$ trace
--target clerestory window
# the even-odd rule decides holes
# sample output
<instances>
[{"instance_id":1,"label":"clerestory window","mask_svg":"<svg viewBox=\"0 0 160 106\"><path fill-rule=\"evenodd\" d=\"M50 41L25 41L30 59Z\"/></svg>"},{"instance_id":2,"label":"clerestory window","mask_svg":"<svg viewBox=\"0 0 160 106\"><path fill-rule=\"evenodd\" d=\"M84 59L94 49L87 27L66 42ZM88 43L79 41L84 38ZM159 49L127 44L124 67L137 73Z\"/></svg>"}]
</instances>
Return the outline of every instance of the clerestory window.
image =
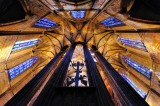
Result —
<instances>
[{"instance_id":1,"label":"clerestory window","mask_svg":"<svg viewBox=\"0 0 160 106\"><path fill-rule=\"evenodd\" d=\"M54 28L52 27L59 25L57 23L46 18L43 18L39 20L34 24L36 26L50 28Z\"/></svg>"},{"instance_id":2,"label":"clerestory window","mask_svg":"<svg viewBox=\"0 0 160 106\"><path fill-rule=\"evenodd\" d=\"M73 18L78 19L76 18L80 19L78 18L84 18L85 12L86 11L71 11L71 13L73 17Z\"/></svg>"},{"instance_id":3,"label":"clerestory window","mask_svg":"<svg viewBox=\"0 0 160 106\"><path fill-rule=\"evenodd\" d=\"M9 69L8 73L9 71L9 75L10 79L14 79L13 78L21 73L26 70L30 67L35 63L36 63L36 62L38 59L38 57L36 56L32 58L14 67L10 69Z\"/></svg>"},{"instance_id":4,"label":"clerestory window","mask_svg":"<svg viewBox=\"0 0 160 106\"><path fill-rule=\"evenodd\" d=\"M101 22L101 23L109 27L111 26L115 26L123 24L123 22L119 21L119 20L112 17L110 17L102 21Z\"/></svg>"},{"instance_id":5,"label":"clerestory window","mask_svg":"<svg viewBox=\"0 0 160 106\"><path fill-rule=\"evenodd\" d=\"M146 96L146 94L133 83L124 73L121 73L121 75L131 86L142 98L145 98Z\"/></svg>"},{"instance_id":6,"label":"clerestory window","mask_svg":"<svg viewBox=\"0 0 160 106\"><path fill-rule=\"evenodd\" d=\"M150 69L146 67L143 65L142 65L135 61L130 58L123 55L122 57L125 63L126 63L137 71L140 72L140 73L148 78L151 78L151 73Z\"/></svg>"},{"instance_id":7,"label":"clerestory window","mask_svg":"<svg viewBox=\"0 0 160 106\"><path fill-rule=\"evenodd\" d=\"M32 39L30 40L19 41L15 42L15 43L12 49L12 52L18 50L22 49L36 45L38 43L39 39Z\"/></svg>"},{"instance_id":8,"label":"clerestory window","mask_svg":"<svg viewBox=\"0 0 160 106\"><path fill-rule=\"evenodd\" d=\"M125 45L134 47L142 49L147 50L143 42L144 41L131 39L123 38L119 38L118 36L117 40L122 44L126 44Z\"/></svg>"}]
</instances>

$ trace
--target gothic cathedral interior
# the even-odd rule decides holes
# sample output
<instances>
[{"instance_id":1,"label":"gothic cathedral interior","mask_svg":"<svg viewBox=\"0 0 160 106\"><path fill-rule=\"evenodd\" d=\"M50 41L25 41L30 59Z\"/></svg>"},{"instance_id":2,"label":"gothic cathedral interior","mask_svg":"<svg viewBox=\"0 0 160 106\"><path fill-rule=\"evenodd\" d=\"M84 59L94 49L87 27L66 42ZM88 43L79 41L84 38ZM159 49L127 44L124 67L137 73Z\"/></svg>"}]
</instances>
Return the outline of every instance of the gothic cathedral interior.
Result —
<instances>
[{"instance_id":1,"label":"gothic cathedral interior","mask_svg":"<svg viewBox=\"0 0 160 106\"><path fill-rule=\"evenodd\" d=\"M160 0L0 0L0 106L160 106Z\"/></svg>"}]
</instances>

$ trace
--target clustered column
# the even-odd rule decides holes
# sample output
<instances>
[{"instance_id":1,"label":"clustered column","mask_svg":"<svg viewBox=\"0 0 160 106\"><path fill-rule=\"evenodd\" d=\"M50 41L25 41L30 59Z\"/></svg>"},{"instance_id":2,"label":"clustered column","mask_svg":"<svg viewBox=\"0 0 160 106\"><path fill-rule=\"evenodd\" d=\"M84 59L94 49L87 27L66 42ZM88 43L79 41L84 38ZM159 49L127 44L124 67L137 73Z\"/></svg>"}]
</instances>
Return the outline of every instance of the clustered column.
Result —
<instances>
[{"instance_id":1,"label":"clustered column","mask_svg":"<svg viewBox=\"0 0 160 106\"><path fill-rule=\"evenodd\" d=\"M79 60L77 63L76 75L75 80L75 86L78 87L79 82L78 84L79 80Z\"/></svg>"},{"instance_id":2,"label":"clustered column","mask_svg":"<svg viewBox=\"0 0 160 106\"><path fill-rule=\"evenodd\" d=\"M64 82L65 78L69 65L70 62L74 51L75 47L76 46L72 45L65 55L64 57L51 77L49 81L48 81L46 85L36 100L33 105L36 106L45 105L52 106L53 102L52 104L53 100L52 100L54 97L56 87L62 87L62 86Z\"/></svg>"},{"instance_id":3,"label":"clustered column","mask_svg":"<svg viewBox=\"0 0 160 106\"><path fill-rule=\"evenodd\" d=\"M89 83L90 88L91 87L96 87L97 91L97 96L99 100L100 106L112 106L114 105L112 101L109 93L106 88L104 83L99 72L95 63L91 55L89 50L88 49L87 45L85 45L83 46L85 59L87 71Z\"/></svg>"},{"instance_id":4,"label":"clustered column","mask_svg":"<svg viewBox=\"0 0 160 106\"><path fill-rule=\"evenodd\" d=\"M116 98L121 102L118 103L124 106L132 105L139 106L148 106L147 102L142 98L140 96L121 76L111 65L103 56L102 54L98 52L97 48L94 46L92 46L92 48L94 51L96 55L102 64L104 66L107 78L108 81L115 94Z\"/></svg>"},{"instance_id":5,"label":"clustered column","mask_svg":"<svg viewBox=\"0 0 160 106\"><path fill-rule=\"evenodd\" d=\"M41 86L48 75L52 70L52 68L53 66L62 55L64 52L68 47L69 46L64 46L58 54L43 68L38 74L23 87L16 95L5 104L5 106L9 106L15 104L13 105L20 106L18 105L22 106L26 106L30 100L31 100L34 95L38 90L40 86Z\"/></svg>"}]
</instances>

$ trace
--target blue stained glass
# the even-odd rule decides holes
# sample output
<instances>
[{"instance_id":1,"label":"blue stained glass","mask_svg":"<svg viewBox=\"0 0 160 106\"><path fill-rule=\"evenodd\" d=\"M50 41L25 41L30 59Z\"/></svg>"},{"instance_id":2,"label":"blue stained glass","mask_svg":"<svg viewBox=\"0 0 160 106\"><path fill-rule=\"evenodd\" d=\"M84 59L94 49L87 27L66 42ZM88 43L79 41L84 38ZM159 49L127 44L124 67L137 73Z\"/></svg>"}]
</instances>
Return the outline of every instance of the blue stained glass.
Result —
<instances>
[{"instance_id":1,"label":"blue stained glass","mask_svg":"<svg viewBox=\"0 0 160 106\"><path fill-rule=\"evenodd\" d=\"M110 17L102 21L101 22L101 23L107 26L114 26L119 25L124 23L112 17Z\"/></svg>"},{"instance_id":2,"label":"blue stained glass","mask_svg":"<svg viewBox=\"0 0 160 106\"><path fill-rule=\"evenodd\" d=\"M35 63L38 59L38 57L36 56L32 58L16 66L12 68L8 71L9 73L10 79L11 79L18 75L27 69Z\"/></svg>"},{"instance_id":3,"label":"blue stained glass","mask_svg":"<svg viewBox=\"0 0 160 106\"><path fill-rule=\"evenodd\" d=\"M139 72L144 75L148 78L151 78L151 74L150 69L142 65L135 61L130 58L123 55L122 57L125 62Z\"/></svg>"},{"instance_id":4,"label":"blue stained glass","mask_svg":"<svg viewBox=\"0 0 160 106\"><path fill-rule=\"evenodd\" d=\"M71 11L71 13L74 19L75 18L79 18L77 19L81 18L84 18L85 11Z\"/></svg>"},{"instance_id":5,"label":"blue stained glass","mask_svg":"<svg viewBox=\"0 0 160 106\"><path fill-rule=\"evenodd\" d=\"M14 46L12 50L12 52L18 50L29 47L33 46L37 44L39 39L31 39L33 40L29 40L19 41L15 42Z\"/></svg>"},{"instance_id":6,"label":"blue stained glass","mask_svg":"<svg viewBox=\"0 0 160 106\"><path fill-rule=\"evenodd\" d=\"M143 42L144 41L131 39L123 38L119 38L118 36L117 40L122 44L129 45L127 46L132 46L138 48L147 50Z\"/></svg>"},{"instance_id":7,"label":"blue stained glass","mask_svg":"<svg viewBox=\"0 0 160 106\"><path fill-rule=\"evenodd\" d=\"M58 25L57 23L48 19L44 18L43 18L39 20L33 25L44 27L51 28Z\"/></svg>"},{"instance_id":8,"label":"blue stained glass","mask_svg":"<svg viewBox=\"0 0 160 106\"><path fill-rule=\"evenodd\" d=\"M127 76L126 77L124 73L121 73L121 75L133 88L142 98L145 98L146 96L146 94L133 83Z\"/></svg>"}]
</instances>

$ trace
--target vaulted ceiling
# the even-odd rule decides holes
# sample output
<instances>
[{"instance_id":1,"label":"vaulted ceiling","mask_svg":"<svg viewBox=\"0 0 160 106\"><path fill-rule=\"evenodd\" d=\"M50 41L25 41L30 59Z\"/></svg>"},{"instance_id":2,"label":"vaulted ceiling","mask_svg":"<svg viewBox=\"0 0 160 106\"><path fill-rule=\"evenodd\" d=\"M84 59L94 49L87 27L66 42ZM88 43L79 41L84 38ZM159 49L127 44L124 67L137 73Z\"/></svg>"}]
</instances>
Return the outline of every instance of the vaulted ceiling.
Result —
<instances>
[{"instance_id":1,"label":"vaulted ceiling","mask_svg":"<svg viewBox=\"0 0 160 106\"><path fill-rule=\"evenodd\" d=\"M42 39L42 42L34 49L35 53L38 53L42 58L46 57L45 52L47 52L49 58L53 58L56 53L58 53L63 46L72 44L74 42L83 42L87 43L90 48L91 44L96 46L100 52L102 52L104 56L110 56L111 54L112 61L116 61L119 63L120 60L116 54L125 50L122 46L117 43L116 39L118 36L122 36L139 40L144 40L144 33L150 37L146 32L154 32L158 31L160 26L159 24L160 20L157 8L159 0L153 0L155 1L150 3L153 5L147 5L151 2L149 0L145 1L146 0L25 0L21 1L15 0L17 1L11 0L1 0L1 7L0 11L1 15L0 20L0 29L1 39L5 41L6 40L11 39L11 43L6 45L10 45L10 51L8 48L6 51L9 55L11 51L12 45L13 47L15 41L23 40L28 39L33 39L33 37ZM43 28L35 27L34 23L43 18L46 18L55 22L59 25L52 28ZM112 26L108 27L100 22L110 17L114 17L124 23L122 25ZM84 18L73 18L71 11L77 11L81 10L85 11ZM147 14L140 15L146 12L145 9L148 9ZM5 55L0 61L4 61L3 58L6 59ZM3 55L5 49L3 49L1 54ZM153 49L148 46L147 49Z\"/></svg>"},{"instance_id":2,"label":"vaulted ceiling","mask_svg":"<svg viewBox=\"0 0 160 106\"><path fill-rule=\"evenodd\" d=\"M143 36L142 33L158 31L159 29L160 16L158 13L158 6L159 0L154 0L154 2L150 2L149 0L93 0L26 0L20 1L16 0L1 0L1 8L0 26L1 36L5 36L3 40L10 38L13 42L9 46L13 46L15 41L25 39L32 39L33 35L42 39L43 39L40 45L38 45L35 51L42 49L47 49L53 52L52 54L57 53L62 46L69 45L74 42L85 42L89 45L96 45L100 52L104 52L110 49L124 49L116 43L116 36L118 35L122 36L129 37L141 40ZM55 22L58 23L58 26L51 28L43 28L35 27L33 24L42 18L46 18ZM100 22L110 17L113 17L123 22L123 25L120 25L108 27ZM82 10L86 12L84 18L75 19L70 12L74 10L77 11ZM145 9L148 9L147 14L140 15L146 12ZM20 35L26 36L21 38L19 38ZM118 51L110 51L113 52L120 52ZM103 54L107 55L107 52ZM47 52L50 54L52 52ZM147 4L151 3L151 5Z\"/></svg>"},{"instance_id":3,"label":"vaulted ceiling","mask_svg":"<svg viewBox=\"0 0 160 106\"><path fill-rule=\"evenodd\" d=\"M159 44L160 39L159 35L160 31L160 16L159 12L160 0L152 0L152 2L149 0L1 0L0 3L0 63L11 62L18 58L16 56L25 56L27 52L33 55L37 55L41 58L42 66L43 66L60 51L62 47L66 45L70 45L75 42L84 42L90 47L94 44L98 49L106 58L116 69L125 69L121 61L120 56L127 53L132 56L137 58L137 61L141 61L142 63L150 68L153 68L153 62L160 65ZM15 52L11 52L13 46L16 41L31 39L35 38L41 39L40 43L34 47L21 51ZM148 51L146 52L122 45L117 41L117 37L121 37L134 39L143 41ZM35 27L37 26L33 25L42 18L46 18L53 21L57 23L58 25L52 28ZM123 24L114 26L106 26L100 22L110 17L112 17L123 22ZM85 11L84 18L73 18L71 11L81 11ZM83 56L80 51L76 54ZM8 68L13 66L13 64L9 64ZM160 68L157 64L156 71ZM3 70L6 68L2 65L1 68ZM148 62L143 61L145 58Z\"/></svg>"}]
</instances>

